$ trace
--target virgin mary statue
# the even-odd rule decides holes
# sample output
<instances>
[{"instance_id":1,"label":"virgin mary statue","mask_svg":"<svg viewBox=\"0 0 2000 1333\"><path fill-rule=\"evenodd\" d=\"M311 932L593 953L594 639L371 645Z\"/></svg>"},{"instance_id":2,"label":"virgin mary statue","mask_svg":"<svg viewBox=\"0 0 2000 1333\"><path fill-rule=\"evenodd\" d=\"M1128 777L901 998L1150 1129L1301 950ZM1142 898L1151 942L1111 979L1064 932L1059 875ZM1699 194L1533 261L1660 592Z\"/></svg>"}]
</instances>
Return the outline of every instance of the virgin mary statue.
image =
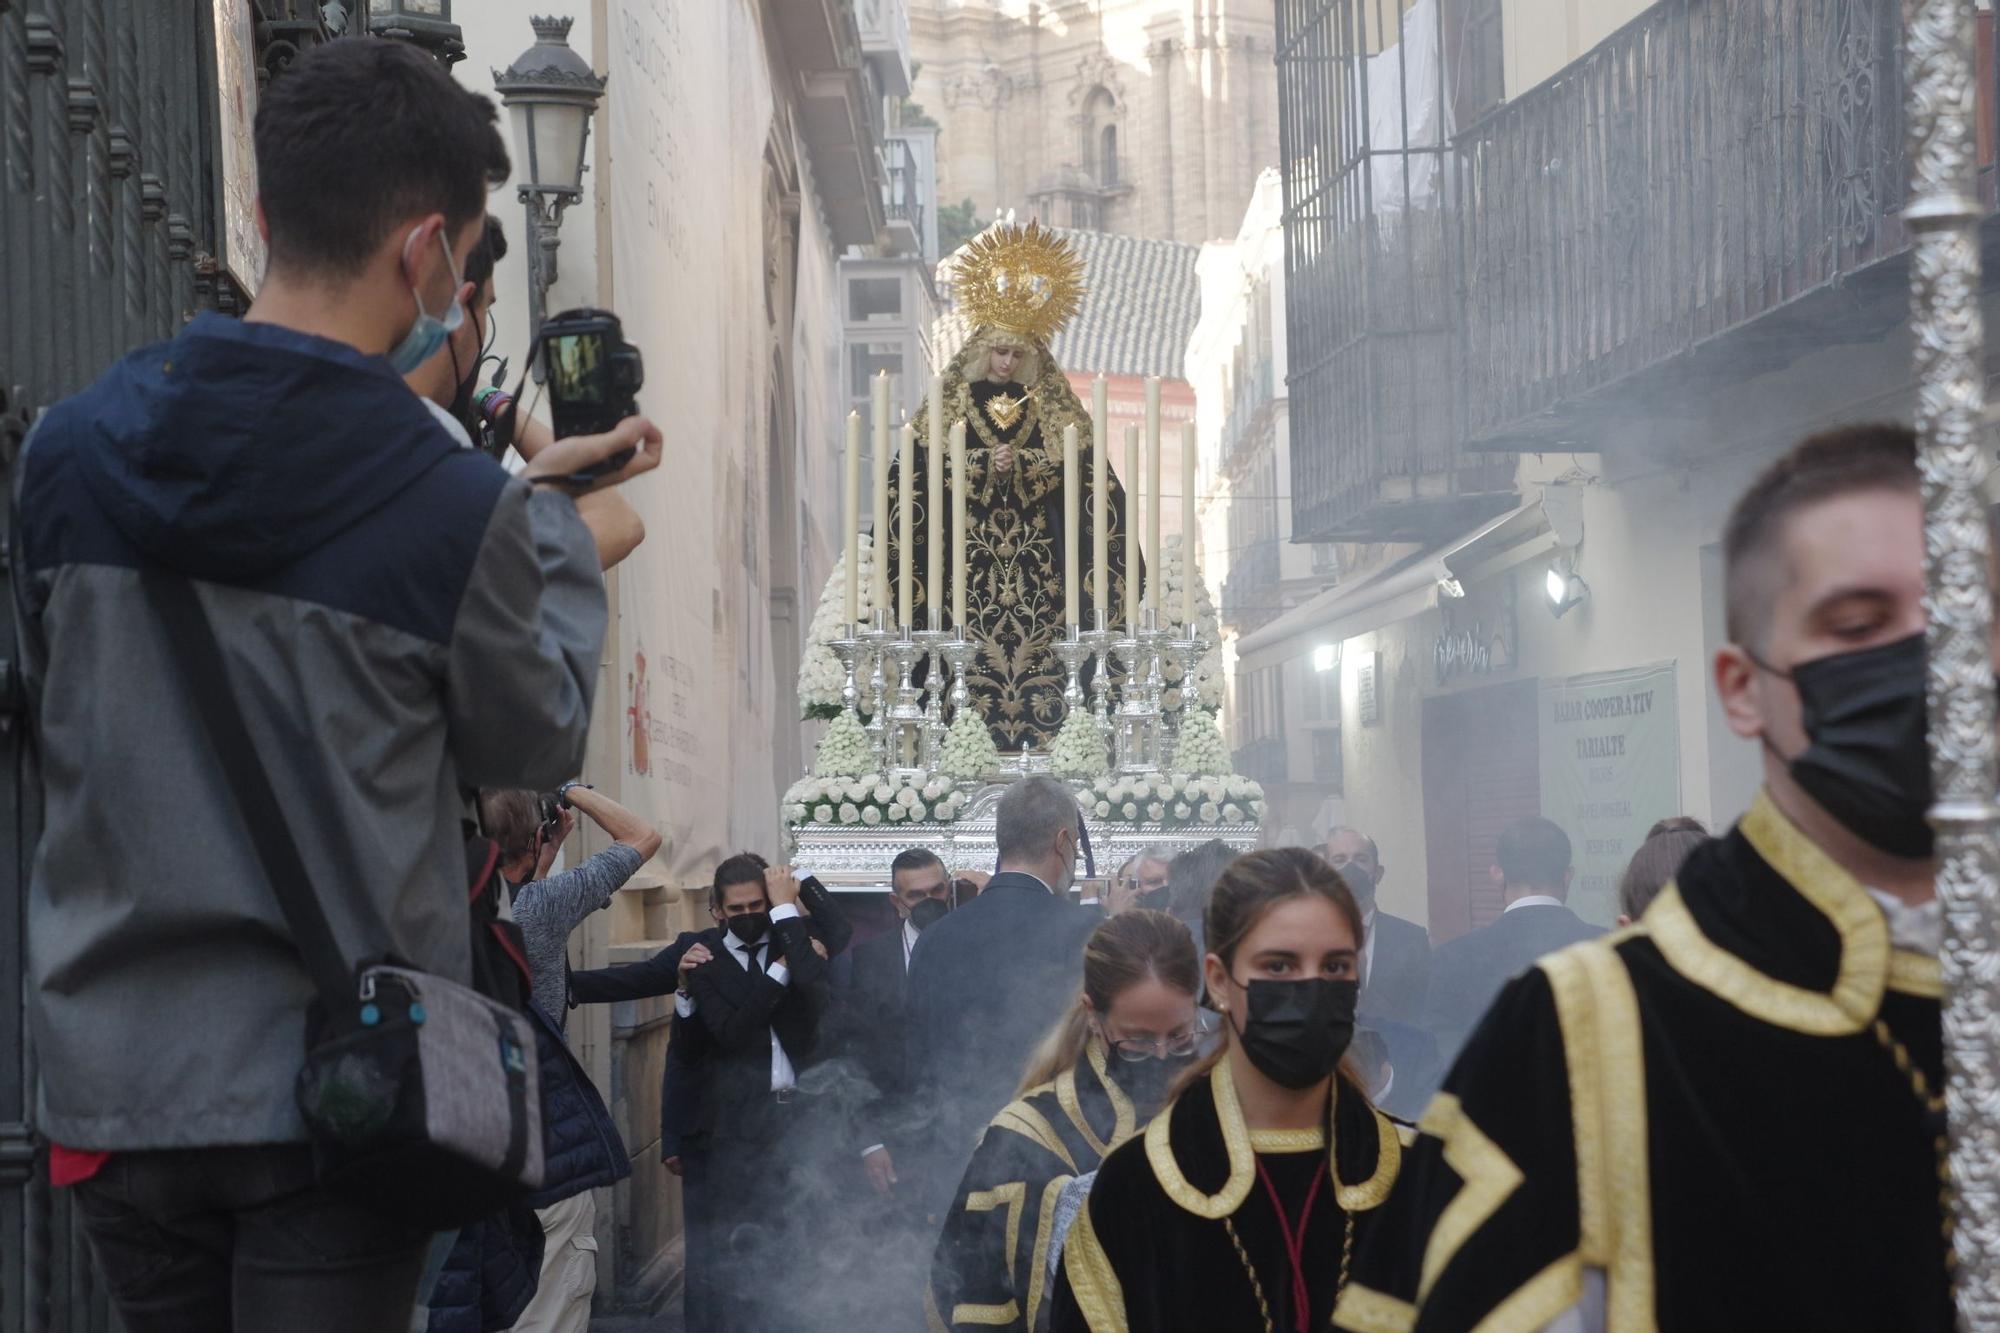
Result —
<instances>
[{"instance_id":1,"label":"virgin mary statue","mask_svg":"<svg viewBox=\"0 0 2000 1333\"><path fill-rule=\"evenodd\" d=\"M1052 647L1064 635L1063 431L1074 423L1079 439L1081 613L1088 618L1092 604L1092 422L1049 349L1049 341L1081 304L1081 263L1064 239L1032 222L1024 228L994 227L970 243L954 268L954 300L975 329L943 376L944 422L966 421L966 475L962 481L945 468L946 487L967 487L967 637L979 646L967 676L972 698L1002 752L1047 748L1063 721L1066 678ZM918 413L913 506L913 569L926 569L928 540L949 537L950 490L943 515L925 513L923 477L927 475L928 413ZM1124 606L1126 495L1115 477L1110 479L1109 607ZM889 477L891 528L887 555L896 569L902 535L896 529L901 478L894 466ZM920 580L914 596L921 622L924 592Z\"/></svg>"}]
</instances>

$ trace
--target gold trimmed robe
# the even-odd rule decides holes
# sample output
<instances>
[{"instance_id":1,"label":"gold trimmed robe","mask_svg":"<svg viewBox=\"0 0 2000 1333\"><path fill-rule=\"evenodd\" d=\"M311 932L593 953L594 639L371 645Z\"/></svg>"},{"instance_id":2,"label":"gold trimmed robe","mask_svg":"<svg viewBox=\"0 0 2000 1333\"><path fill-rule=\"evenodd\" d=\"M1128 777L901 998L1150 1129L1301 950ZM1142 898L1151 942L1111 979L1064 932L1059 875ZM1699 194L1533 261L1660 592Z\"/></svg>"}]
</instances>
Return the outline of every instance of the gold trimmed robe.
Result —
<instances>
[{"instance_id":1,"label":"gold trimmed robe","mask_svg":"<svg viewBox=\"0 0 2000 1333\"><path fill-rule=\"evenodd\" d=\"M1050 1313L1050 1333L1256 1333L1267 1324L1282 1333L1295 1329L1288 1258L1276 1214L1259 1180L1259 1163L1272 1175L1290 1216L1301 1212L1315 1175L1325 1175L1305 1224L1303 1249L1313 1329L1326 1328L1339 1290L1350 1225L1356 1243L1370 1231L1397 1181L1403 1142L1396 1125L1341 1076L1335 1078L1327 1130L1254 1133L1244 1123L1226 1058L1154 1119L1144 1135L1107 1156L1066 1241ZM1245 1268L1246 1256L1257 1274L1255 1287Z\"/></svg>"},{"instance_id":2,"label":"gold trimmed robe","mask_svg":"<svg viewBox=\"0 0 2000 1333\"><path fill-rule=\"evenodd\" d=\"M1096 1170L1105 1153L1143 1127L1132 1102L1110 1077L1104 1045L1094 1036L1075 1067L1004 1107L990 1123L966 1169L934 1255L925 1313L931 1329L1032 1329L1047 1295L1047 1259L1054 1213L1064 1186L1077 1176Z\"/></svg>"},{"instance_id":3,"label":"gold trimmed robe","mask_svg":"<svg viewBox=\"0 0 2000 1333\"><path fill-rule=\"evenodd\" d=\"M1946 1333L1952 1326L1937 1151L1944 1118L1924 1105L1876 1025L1883 1024L1931 1089L1942 1088L1938 966L1932 958L1892 950L1882 910L1764 796L1729 836L1697 851L1636 926L1550 955L1501 993L1427 1111L1390 1220L1361 1247L1335 1322L1356 1333L1537 1330L1579 1302L1588 1269L1603 1272L1608 1333L1800 1329Z\"/></svg>"}]
</instances>

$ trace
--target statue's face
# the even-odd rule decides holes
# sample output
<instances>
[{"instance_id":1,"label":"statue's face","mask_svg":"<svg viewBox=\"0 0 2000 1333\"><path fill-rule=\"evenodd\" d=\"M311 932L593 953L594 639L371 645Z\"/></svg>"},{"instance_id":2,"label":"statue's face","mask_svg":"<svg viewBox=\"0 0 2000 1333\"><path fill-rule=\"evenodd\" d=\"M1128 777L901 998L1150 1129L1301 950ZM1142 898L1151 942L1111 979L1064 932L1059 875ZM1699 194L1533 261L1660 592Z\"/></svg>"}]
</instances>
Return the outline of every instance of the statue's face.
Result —
<instances>
[{"instance_id":1,"label":"statue's face","mask_svg":"<svg viewBox=\"0 0 2000 1333\"><path fill-rule=\"evenodd\" d=\"M995 344L989 349L988 368L987 376L990 382L1002 384L1012 381L1024 355L1024 351L1019 345Z\"/></svg>"}]
</instances>

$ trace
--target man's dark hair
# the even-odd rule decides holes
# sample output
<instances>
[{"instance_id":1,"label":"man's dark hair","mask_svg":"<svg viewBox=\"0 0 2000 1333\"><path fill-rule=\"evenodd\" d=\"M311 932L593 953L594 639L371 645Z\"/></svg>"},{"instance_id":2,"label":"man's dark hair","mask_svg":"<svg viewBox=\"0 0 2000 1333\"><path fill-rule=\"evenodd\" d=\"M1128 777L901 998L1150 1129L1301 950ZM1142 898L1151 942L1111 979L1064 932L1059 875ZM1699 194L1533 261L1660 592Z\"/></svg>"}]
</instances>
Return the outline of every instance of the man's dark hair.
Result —
<instances>
[{"instance_id":1,"label":"man's dark hair","mask_svg":"<svg viewBox=\"0 0 2000 1333\"><path fill-rule=\"evenodd\" d=\"M1565 876L1572 863L1572 846L1568 835L1552 821L1541 817L1529 817L1515 821L1503 830L1498 840L1495 858L1507 885L1547 889L1560 893L1566 889Z\"/></svg>"},{"instance_id":2,"label":"man's dark hair","mask_svg":"<svg viewBox=\"0 0 2000 1333\"><path fill-rule=\"evenodd\" d=\"M1900 425L1879 423L1842 427L1804 439L1764 471L1738 499L1727 520L1723 536L1726 588L1726 628L1732 642L1755 646L1785 573L1776 557L1788 519L1803 508L1849 494L1870 491L1915 491L1919 486L1914 432Z\"/></svg>"},{"instance_id":3,"label":"man's dark hair","mask_svg":"<svg viewBox=\"0 0 2000 1333\"><path fill-rule=\"evenodd\" d=\"M943 860L934 852L925 848L909 848L899 853L891 863L891 883L893 887L895 877L905 872L935 868L941 872L947 872Z\"/></svg>"},{"instance_id":4,"label":"man's dark hair","mask_svg":"<svg viewBox=\"0 0 2000 1333\"><path fill-rule=\"evenodd\" d=\"M718 911L722 908L725 891L730 887L751 882L762 883L769 864L763 857L751 852L742 852L725 859L716 867L711 890L711 907Z\"/></svg>"},{"instance_id":5,"label":"man's dark hair","mask_svg":"<svg viewBox=\"0 0 2000 1333\"><path fill-rule=\"evenodd\" d=\"M481 287L493 276L499 261L505 258L508 249L503 227L499 221L489 215L486 219L483 234L468 253L463 272L463 281L472 284L476 295Z\"/></svg>"},{"instance_id":6,"label":"man's dark hair","mask_svg":"<svg viewBox=\"0 0 2000 1333\"><path fill-rule=\"evenodd\" d=\"M351 36L324 43L307 51L260 96L254 134L259 193L268 225L273 265L340 279L357 273L395 225L415 215L441 212L450 236L485 211L488 190L506 180L511 167L490 100L459 87L434 59L397 40Z\"/></svg>"},{"instance_id":7,"label":"man's dark hair","mask_svg":"<svg viewBox=\"0 0 2000 1333\"><path fill-rule=\"evenodd\" d=\"M1675 815L1662 818L1654 823L1646 835L1647 842L1666 833L1690 832L1706 836L1708 832L1707 826L1698 818L1687 815Z\"/></svg>"}]
</instances>

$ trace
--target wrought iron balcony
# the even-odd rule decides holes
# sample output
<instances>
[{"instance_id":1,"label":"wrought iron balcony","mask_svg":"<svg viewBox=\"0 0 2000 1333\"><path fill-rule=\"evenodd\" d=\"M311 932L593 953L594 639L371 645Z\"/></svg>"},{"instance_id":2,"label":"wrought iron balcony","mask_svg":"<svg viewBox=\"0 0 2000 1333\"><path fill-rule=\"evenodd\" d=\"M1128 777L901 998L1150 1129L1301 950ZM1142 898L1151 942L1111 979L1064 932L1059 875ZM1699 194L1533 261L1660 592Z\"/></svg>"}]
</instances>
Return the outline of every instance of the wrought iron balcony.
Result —
<instances>
[{"instance_id":1,"label":"wrought iron balcony","mask_svg":"<svg viewBox=\"0 0 2000 1333\"><path fill-rule=\"evenodd\" d=\"M1634 396L1698 390L1781 367L1808 349L1883 336L1906 315L1908 236L1899 218L1906 181L1900 7L1886 0L1662 0L1579 60L1470 127L1453 142L1463 272L1465 439L1472 448L1535 448L1587 428L1592 411L1630 413ZM1991 126L1991 81L1979 88L1982 119Z\"/></svg>"},{"instance_id":2,"label":"wrought iron balcony","mask_svg":"<svg viewBox=\"0 0 2000 1333\"><path fill-rule=\"evenodd\" d=\"M1247 634L1276 618L1282 609L1280 582L1281 556L1280 544L1274 536L1252 542L1233 552L1221 592L1220 618L1226 627L1240 634Z\"/></svg>"},{"instance_id":3,"label":"wrought iron balcony","mask_svg":"<svg viewBox=\"0 0 2000 1333\"><path fill-rule=\"evenodd\" d=\"M889 248L899 255L920 255L924 253L926 232L925 217L936 185L925 170L925 163L906 138L892 134L884 141L883 155L885 164L884 200Z\"/></svg>"}]
</instances>

